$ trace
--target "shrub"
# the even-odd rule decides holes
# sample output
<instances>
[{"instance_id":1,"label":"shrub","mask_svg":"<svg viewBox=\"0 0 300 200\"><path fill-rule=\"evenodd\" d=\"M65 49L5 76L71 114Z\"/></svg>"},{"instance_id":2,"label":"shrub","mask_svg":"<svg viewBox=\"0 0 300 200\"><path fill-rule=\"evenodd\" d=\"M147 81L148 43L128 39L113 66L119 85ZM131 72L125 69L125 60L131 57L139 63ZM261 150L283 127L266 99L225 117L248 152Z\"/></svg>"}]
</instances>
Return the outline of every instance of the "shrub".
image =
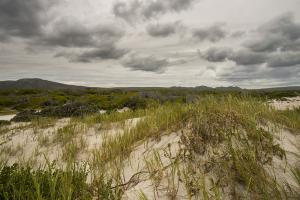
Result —
<instances>
[{"instance_id":1,"label":"shrub","mask_svg":"<svg viewBox=\"0 0 300 200\"><path fill-rule=\"evenodd\" d=\"M89 190L89 186L85 183L87 174L84 169L75 170L75 168L64 171L58 169L54 169L53 165L46 170L40 170L34 171L29 167L21 167L16 164L12 166L6 166L1 169L0 176L0 199L58 199L91 199L92 195Z\"/></svg>"}]
</instances>

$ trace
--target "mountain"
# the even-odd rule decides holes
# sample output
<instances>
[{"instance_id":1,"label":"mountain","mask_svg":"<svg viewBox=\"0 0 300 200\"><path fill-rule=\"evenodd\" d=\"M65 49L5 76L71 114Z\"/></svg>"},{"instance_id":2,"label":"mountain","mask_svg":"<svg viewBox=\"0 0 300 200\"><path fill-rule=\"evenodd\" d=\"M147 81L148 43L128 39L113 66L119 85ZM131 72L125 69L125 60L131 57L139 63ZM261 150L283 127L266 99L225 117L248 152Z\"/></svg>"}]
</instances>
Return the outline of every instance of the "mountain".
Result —
<instances>
[{"instance_id":1,"label":"mountain","mask_svg":"<svg viewBox=\"0 0 300 200\"><path fill-rule=\"evenodd\" d=\"M22 79L15 81L0 81L0 89L37 89L56 90L72 90L85 89L88 87L80 86L70 85L54 82L36 78L31 78L33 79L27 78L29 79Z\"/></svg>"},{"instance_id":2,"label":"mountain","mask_svg":"<svg viewBox=\"0 0 300 200\"><path fill-rule=\"evenodd\" d=\"M34 89L57 90L82 90L90 88L99 89L103 89L105 88L91 87L79 86L64 84L56 82L41 79L37 78L25 78L27 79L22 79L15 81L0 81L0 90L3 89ZM249 90L247 89L243 89L235 86L223 87L216 87L216 88L204 86L188 87L180 87L176 86L178 87L169 87L172 89L192 90L197 91L240 91ZM293 86L289 87L266 88L260 89L250 89L249 91L285 91L300 91L300 86ZM117 87L115 88L110 88L113 89L117 89L125 91L143 91L147 90L166 89L163 87Z\"/></svg>"},{"instance_id":3,"label":"mountain","mask_svg":"<svg viewBox=\"0 0 300 200\"><path fill-rule=\"evenodd\" d=\"M279 91L300 91L300 86L291 86L287 87L283 87L269 88L258 89L258 91L272 91L270 92Z\"/></svg>"}]
</instances>

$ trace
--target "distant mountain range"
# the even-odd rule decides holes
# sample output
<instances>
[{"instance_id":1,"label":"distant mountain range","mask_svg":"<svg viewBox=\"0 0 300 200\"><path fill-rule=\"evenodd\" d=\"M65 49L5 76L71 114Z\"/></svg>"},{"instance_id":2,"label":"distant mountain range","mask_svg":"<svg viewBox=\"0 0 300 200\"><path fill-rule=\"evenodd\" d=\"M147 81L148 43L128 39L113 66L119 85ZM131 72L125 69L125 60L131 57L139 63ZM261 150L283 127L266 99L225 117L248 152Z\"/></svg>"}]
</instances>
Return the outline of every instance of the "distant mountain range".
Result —
<instances>
[{"instance_id":1,"label":"distant mountain range","mask_svg":"<svg viewBox=\"0 0 300 200\"><path fill-rule=\"evenodd\" d=\"M54 82L36 78L31 78L33 79L22 79L15 81L0 81L0 89L37 89L56 90L69 90L84 89L87 87L81 86L70 85Z\"/></svg>"},{"instance_id":2,"label":"distant mountain range","mask_svg":"<svg viewBox=\"0 0 300 200\"><path fill-rule=\"evenodd\" d=\"M65 84L41 79L35 78L29 78L27 79L22 79L15 81L0 81L0 90L7 89L36 89L57 90L76 90L81 89L79 90L91 88L93 87L78 86ZM218 87L214 88L205 86L198 86L196 87L172 87L170 88L177 89L190 89L198 91L211 91L215 90L220 91L239 91L246 90L241 88L232 86L226 87ZM300 92L300 86L293 86L291 87L281 87L273 88L257 89L260 91L287 91L294 90L292 91L299 90ZM129 90L133 90L154 89L158 89L163 87L121 87L119 88L115 88L113 89ZM100 89L104 89L102 88L97 88Z\"/></svg>"}]
</instances>

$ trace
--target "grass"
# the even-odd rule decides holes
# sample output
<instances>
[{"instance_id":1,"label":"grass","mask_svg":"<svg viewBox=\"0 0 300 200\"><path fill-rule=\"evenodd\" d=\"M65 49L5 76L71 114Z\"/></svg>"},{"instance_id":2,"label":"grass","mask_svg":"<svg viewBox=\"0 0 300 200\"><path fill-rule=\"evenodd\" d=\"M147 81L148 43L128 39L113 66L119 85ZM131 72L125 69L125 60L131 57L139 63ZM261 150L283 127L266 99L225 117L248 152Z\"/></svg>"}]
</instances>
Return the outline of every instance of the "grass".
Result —
<instances>
[{"instance_id":1,"label":"grass","mask_svg":"<svg viewBox=\"0 0 300 200\"><path fill-rule=\"evenodd\" d=\"M164 176L164 167L161 158L161 154L160 156L159 152L155 151L153 154L153 158L147 159L145 158L146 167L148 172L149 172L149 176L152 182L153 187L154 185L154 191L155 189L157 193L157 188L160 184Z\"/></svg>"},{"instance_id":2,"label":"grass","mask_svg":"<svg viewBox=\"0 0 300 200\"><path fill-rule=\"evenodd\" d=\"M280 120L282 116L278 115L277 111L270 108L263 103L251 98L235 98L229 96L218 99L210 97L208 99L200 100L192 111L191 124L191 129L190 140L196 140L206 146L212 146L217 148L223 145L222 153L224 157L219 157L215 164L215 168L214 172L220 177L225 176L224 182L228 183L232 183L234 198L246 198L241 194L236 194L237 187L242 186L250 196L250 198L258 199L262 198L267 199L273 198L278 199L282 199L282 194L275 180L270 177L264 169L264 165L272 163L273 156L278 156L283 159L285 155L284 151L276 143L271 133L259 127L259 123L274 123ZM283 125L290 123L293 119L288 118ZM199 153L197 149L192 145L192 151ZM205 149L202 154L206 153Z\"/></svg>"},{"instance_id":3,"label":"grass","mask_svg":"<svg viewBox=\"0 0 300 200\"><path fill-rule=\"evenodd\" d=\"M1 154L10 156L11 157L15 156L20 153L20 154L24 153L22 152L23 150L23 146L22 148L21 144L16 145L15 147L9 146L6 147L2 149L2 150Z\"/></svg>"},{"instance_id":4,"label":"grass","mask_svg":"<svg viewBox=\"0 0 300 200\"><path fill-rule=\"evenodd\" d=\"M281 121L278 121L284 124L291 130L295 132L299 132L300 128L300 108L296 108L298 109L291 110L277 111L282 117L281 116Z\"/></svg>"},{"instance_id":5,"label":"grass","mask_svg":"<svg viewBox=\"0 0 300 200\"><path fill-rule=\"evenodd\" d=\"M121 113L114 112L105 114L97 114L74 119L66 126L58 130L53 141L62 145L63 149L63 160L71 164L76 162L78 156L87 146L84 136L88 128L98 125L121 123L128 119L140 117L139 123L131 127L123 126L124 132L112 136L104 135L102 146L93 151L92 160L89 167L92 174L92 183L86 184L86 170L78 168L73 168L62 170L52 168L34 171L35 170L15 166L11 168L3 167L1 173L9 174L8 178L1 174L2 184L3 194L9 193L8 199L18 199L21 194L25 194L24 199L89 199L93 197L100 199L120 199L124 191L122 187L114 187L122 184L122 175L123 163L138 146L149 140L159 140L162 135L183 131L181 141L185 146L184 154L177 155L175 159L169 156L170 164L167 169L162 160L162 155L156 151L151 158L145 158L145 165L154 187L158 187L164 177L168 177L166 191L171 199L175 199L178 194L179 178L183 182L190 197L196 196L202 199L222 199L225 190L232 199L288 199L286 189L279 185L276 179L269 174L266 167L271 165L275 156L285 161L286 153L279 145L270 127L279 128L288 128L296 133L300 131L300 119L299 110L278 111L271 108L263 100L246 96L237 97L229 95L220 95L203 97L193 104L169 103L157 107L137 110ZM32 126L46 128L54 123L56 119L42 119L32 122ZM292 172L299 184L299 169L295 168ZM140 199L148 199L142 191L139 196ZM40 144L49 143L40 138ZM62 186L56 192L58 181ZM28 182L16 182L17 178ZM74 190L80 186L79 192ZM294 192L294 196L300 193Z\"/></svg>"},{"instance_id":6,"label":"grass","mask_svg":"<svg viewBox=\"0 0 300 200\"><path fill-rule=\"evenodd\" d=\"M293 188L290 188L291 192L293 192L296 197L300 198L300 167L298 166L294 167L291 170L292 174L296 184Z\"/></svg>"},{"instance_id":7,"label":"grass","mask_svg":"<svg viewBox=\"0 0 300 200\"><path fill-rule=\"evenodd\" d=\"M276 144L272 135L267 131L256 126L260 123L264 124L273 123L282 126L288 126L295 123L297 118L291 117L286 114L268 107L263 101L248 97L238 98L229 96L217 98L212 96L201 100L195 105L177 104L167 104L155 109L149 109L145 111L145 117L133 128L115 137L107 137L99 152L96 153L98 163L106 163L113 160L126 158L133 150L136 144L149 138L159 138L162 133L168 133L188 127L192 129L192 149L199 148L199 144L210 145L218 145L224 142L227 146L226 153L230 162L226 164L221 159L219 168L227 168L227 176L230 175L226 181L234 184L238 183L245 186L246 194L254 194L253 198L283 198L281 189L276 183L265 171L263 166L271 162L274 156L285 157L284 151ZM148 161L147 167L155 169L159 160L154 161ZM126 119L128 115L121 115L116 118L117 120ZM154 186L160 181L153 174ZM224 171L218 171L218 176L225 176ZM219 189L216 189L213 195L219 196ZM101 119L106 122L110 117L107 116ZM238 185L233 185L234 191ZM170 194L174 193L174 191L170 189Z\"/></svg>"},{"instance_id":8,"label":"grass","mask_svg":"<svg viewBox=\"0 0 300 200\"><path fill-rule=\"evenodd\" d=\"M10 167L5 167L1 168L0 175L0 199L8 200L15 199L54 199L92 199L92 194L89 189L89 186L85 183L87 172L83 169L71 168L65 171L60 170L56 169L53 165L46 170L37 170L33 171L30 167L21 167L17 165L14 165Z\"/></svg>"},{"instance_id":9,"label":"grass","mask_svg":"<svg viewBox=\"0 0 300 200\"><path fill-rule=\"evenodd\" d=\"M18 111L8 108L1 108L0 106L0 115L7 115L16 114L17 112Z\"/></svg>"},{"instance_id":10,"label":"grass","mask_svg":"<svg viewBox=\"0 0 300 200\"><path fill-rule=\"evenodd\" d=\"M47 117L38 117L31 120L31 126L35 128L43 129L51 127L53 127L57 121L57 118Z\"/></svg>"},{"instance_id":11,"label":"grass","mask_svg":"<svg viewBox=\"0 0 300 200\"><path fill-rule=\"evenodd\" d=\"M134 148L136 143L140 141L146 140L147 138L156 137L156 138L160 137L162 132L169 132L176 131L181 128L184 124L185 120L185 115L189 107L188 105L172 104L168 105L165 105L156 109L151 109L146 111L146 117L140 120L140 122L134 127L130 129L125 130L124 134L120 134L115 137L107 137L103 143L101 150L97 153L97 157L104 163L115 159L120 156L124 158L128 156Z\"/></svg>"},{"instance_id":12,"label":"grass","mask_svg":"<svg viewBox=\"0 0 300 200\"><path fill-rule=\"evenodd\" d=\"M148 198L144 192L142 190L139 194L139 198L137 199L142 200L148 200Z\"/></svg>"},{"instance_id":13,"label":"grass","mask_svg":"<svg viewBox=\"0 0 300 200\"><path fill-rule=\"evenodd\" d=\"M124 112L118 113L120 112L113 112L102 114L98 114L87 116L86 116L82 119L78 119L88 124L103 123L111 123L123 121L127 119L136 118L145 116L146 112L144 109L140 109L138 110L132 110Z\"/></svg>"},{"instance_id":14,"label":"grass","mask_svg":"<svg viewBox=\"0 0 300 200\"><path fill-rule=\"evenodd\" d=\"M30 166L23 167L16 164L12 166L2 166L0 169L0 199L7 200L16 200L18 199L31 200L35 199L40 200L44 199L55 200L59 199L64 200L73 200L82 199L87 200L92 199L111 200L120 199L122 192L117 189L112 189L112 180L106 180L105 177L101 176L96 180L89 184L86 181L88 172L85 167L80 167L77 165L69 165L65 170L57 169L54 163L52 163L45 169L41 169L33 170Z\"/></svg>"},{"instance_id":15,"label":"grass","mask_svg":"<svg viewBox=\"0 0 300 200\"><path fill-rule=\"evenodd\" d=\"M38 136L38 141L39 145L43 147L44 145L45 147L49 145L51 141L50 140L49 136L45 135L46 134L42 134Z\"/></svg>"},{"instance_id":16,"label":"grass","mask_svg":"<svg viewBox=\"0 0 300 200\"><path fill-rule=\"evenodd\" d=\"M86 130L86 126L83 124L82 123L78 124L74 122L72 123L70 123L63 127L57 130L57 132L54 138L54 142L59 143L60 143L63 145L65 145L74 138L80 133L82 133Z\"/></svg>"},{"instance_id":17,"label":"grass","mask_svg":"<svg viewBox=\"0 0 300 200\"><path fill-rule=\"evenodd\" d=\"M75 162L79 154L86 146L87 145L86 142L83 137L82 138L81 136L79 141L73 139L64 146L62 158L64 161L71 162Z\"/></svg>"}]
</instances>

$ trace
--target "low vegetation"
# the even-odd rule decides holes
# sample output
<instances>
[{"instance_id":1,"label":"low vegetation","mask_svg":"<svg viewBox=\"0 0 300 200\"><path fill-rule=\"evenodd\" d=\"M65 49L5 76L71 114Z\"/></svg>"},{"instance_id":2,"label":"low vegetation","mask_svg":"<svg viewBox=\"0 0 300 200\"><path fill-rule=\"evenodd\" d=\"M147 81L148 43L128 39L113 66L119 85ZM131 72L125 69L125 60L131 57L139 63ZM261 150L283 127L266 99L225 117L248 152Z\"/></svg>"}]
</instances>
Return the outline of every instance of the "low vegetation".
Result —
<instances>
[{"instance_id":1,"label":"low vegetation","mask_svg":"<svg viewBox=\"0 0 300 200\"><path fill-rule=\"evenodd\" d=\"M259 98L248 95L222 95L218 94L201 97L190 103L180 101L172 102L166 102L161 105L152 102L143 108L137 108L123 113L113 112L91 114L72 118L68 124L58 129L52 138L41 138L39 142L45 146L58 143L62 148L62 158L65 167L59 167L54 164L44 168L37 169L33 166L14 165L10 167L3 163L0 174L0 199L55 199L120 199L127 191L139 183L140 179L136 178L145 173L153 186L154 197L160 199L161 185L166 184L164 190L169 199L177 199L182 184L189 198L208 199L298 199L300 194L299 173L299 166L289 166L287 152L280 144L278 138L274 133L279 130L287 129L297 136L300 132L300 114L299 109L282 111L278 111L268 106L265 98ZM153 149L151 156L143 159L145 166L141 171L137 171L129 180L124 179L124 167L132 154L138 148L152 142L158 143L163 137L175 132L179 135L178 150L173 154L169 143L163 151ZM274 175L274 159L286 164L287 170L292 174L297 185L293 186L284 180L285 185ZM91 128L104 139L93 151L88 151L88 142L85 136ZM53 126L57 122L57 118L47 118L43 120L37 119L31 123L31 127L36 127L37 132L42 129ZM103 134L103 130L107 130L107 124L121 124L122 131L115 134ZM139 191L137 198L144 199L151 199L145 191ZM139 118L135 126L124 125L129 119ZM83 152L92 154L84 162L78 158Z\"/></svg>"}]
</instances>

